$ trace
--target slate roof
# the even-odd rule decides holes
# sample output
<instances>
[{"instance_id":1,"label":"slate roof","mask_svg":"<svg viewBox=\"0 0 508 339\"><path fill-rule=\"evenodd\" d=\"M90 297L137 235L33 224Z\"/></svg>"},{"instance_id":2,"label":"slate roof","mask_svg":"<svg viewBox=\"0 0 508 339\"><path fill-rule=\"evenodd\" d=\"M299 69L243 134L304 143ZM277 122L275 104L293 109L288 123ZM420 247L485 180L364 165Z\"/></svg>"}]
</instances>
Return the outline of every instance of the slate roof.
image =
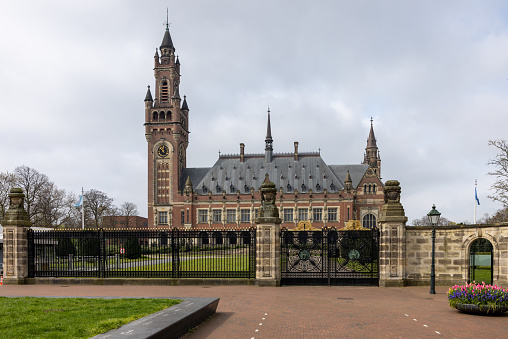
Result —
<instances>
[{"instance_id":1,"label":"slate roof","mask_svg":"<svg viewBox=\"0 0 508 339\"><path fill-rule=\"evenodd\" d=\"M252 186L256 192L258 190L265 178L265 173L268 173L270 181L274 182L277 188L282 187L285 193L292 193L296 189L300 192L308 192L311 188L313 192L320 193L326 188L328 192L336 192L344 189L344 183L349 169L352 181L352 185L356 188L368 168L368 164L354 165L327 165L317 152L314 153L299 153L299 160L295 162L293 153L279 154L274 154L271 162L266 162L264 154L246 154L242 163L239 155L222 155L212 168L189 168L184 170L180 183L182 192L188 175L190 176L193 186L194 192L199 195L207 195L209 191L213 194L232 194L239 190L242 194L250 192Z\"/></svg>"}]
</instances>

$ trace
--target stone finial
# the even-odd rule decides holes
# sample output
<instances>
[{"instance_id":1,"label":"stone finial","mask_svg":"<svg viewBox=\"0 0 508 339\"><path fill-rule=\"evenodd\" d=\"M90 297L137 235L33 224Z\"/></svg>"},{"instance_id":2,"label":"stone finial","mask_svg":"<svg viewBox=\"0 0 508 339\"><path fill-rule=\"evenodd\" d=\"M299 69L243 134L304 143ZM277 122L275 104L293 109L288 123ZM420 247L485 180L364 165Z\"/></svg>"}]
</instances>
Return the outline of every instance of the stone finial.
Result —
<instances>
[{"instance_id":1,"label":"stone finial","mask_svg":"<svg viewBox=\"0 0 508 339\"><path fill-rule=\"evenodd\" d=\"M261 206L259 212L259 217L256 221L256 223L281 223L281 219L279 217L279 213L278 209L275 204L276 198L277 190L274 183L269 180L269 175L265 173L265 179L261 186L260 190L261 194Z\"/></svg>"},{"instance_id":2,"label":"stone finial","mask_svg":"<svg viewBox=\"0 0 508 339\"><path fill-rule=\"evenodd\" d=\"M2 222L3 226L11 226L30 227L31 225L30 219L27 213L24 208L24 200L25 196L21 188L12 188L9 194L9 198L10 202L9 209L6 211L4 219Z\"/></svg>"},{"instance_id":3,"label":"stone finial","mask_svg":"<svg viewBox=\"0 0 508 339\"><path fill-rule=\"evenodd\" d=\"M384 199L385 203L400 203L400 195L401 191L400 182L396 180L390 180L385 183L384 194Z\"/></svg>"},{"instance_id":4,"label":"stone finial","mask_svg":"<svg viewBox=\"0 0 508 339\"><path fill-rule=\"evenodd\" d=\"M385 183L384 192L384 204L381 209L380 217L380 221L386 220L391 217L401 217L407 220L402 204L400 202L400 197L401 191L400 182L396 180L390 180Z\"/></svg>"}]
</instances>

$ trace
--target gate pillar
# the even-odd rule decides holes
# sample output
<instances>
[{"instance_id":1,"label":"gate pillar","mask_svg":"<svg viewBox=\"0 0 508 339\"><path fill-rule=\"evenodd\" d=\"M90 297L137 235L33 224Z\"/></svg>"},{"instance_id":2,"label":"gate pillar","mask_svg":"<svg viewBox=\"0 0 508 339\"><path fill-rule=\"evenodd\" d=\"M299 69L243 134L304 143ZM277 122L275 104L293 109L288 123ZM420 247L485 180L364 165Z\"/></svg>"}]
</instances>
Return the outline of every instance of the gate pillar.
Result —
<instances>
[{"instance_id":1,"label":"gate pillar","mask_svg":"<svg viewBox=\"0 0 508 339\"><path fill-rule=\"evenodd\" d=\"M405 282L406 241L405 240L406 233L405 228L407 220L403 207L400 202L400 195L401 189L399 181L393 180L385 182L384 195L384 204L381 209L379 221L380 232L379 269L379 287L404 286Z\"/></svg>"},{"instance_id":2,"label":"gate pillar","mask_svg":"<svg viewBox=\"0 0 508 339\"><path fill-rule=\"evenodd\" d=\"M5 217L2 221L4 237L4 253L3 257L4 277L3 282L6 284L23 284L28 276L28 246L27 233L31 223L28 215L24 208L24 195L21 188L12 188L9 194L10 203L9 208L5 213Z\"/></svg>"},{"instance_id":3,"label":"gate pillar","mask_svg":"<svg viewBox=\"0 0 508 339\"><path fill-rule=\"evenodd\" d=\"M256 232L256 286L280 286L281 279L280 258L280 227L281 221L278 210L275 204L276 195L277 191L274 183L270 182L267 173L265 179L261 187L261 206L258 213L258 217L255 221L257 225Z\"/></svg>"}]
</instances>

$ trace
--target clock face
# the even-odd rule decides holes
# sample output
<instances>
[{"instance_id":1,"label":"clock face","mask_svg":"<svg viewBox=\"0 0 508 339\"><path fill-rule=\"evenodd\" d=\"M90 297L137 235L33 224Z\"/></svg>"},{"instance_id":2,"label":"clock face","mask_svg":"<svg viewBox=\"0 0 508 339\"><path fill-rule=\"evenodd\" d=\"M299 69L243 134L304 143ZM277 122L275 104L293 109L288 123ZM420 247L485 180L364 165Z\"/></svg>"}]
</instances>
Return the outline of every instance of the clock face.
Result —
<instances>
[{"instance_id":1,"label":"clock face","mask_svg":"<svg viewBox=\"0 0 508 339\"><path fill-rule=\"evenodd\" d=\"M163 158L167 157L169 154L169 150L167 146L166 145L162 145L158 148L157 153L158 155Z\"/></svg>"}]
</instances>

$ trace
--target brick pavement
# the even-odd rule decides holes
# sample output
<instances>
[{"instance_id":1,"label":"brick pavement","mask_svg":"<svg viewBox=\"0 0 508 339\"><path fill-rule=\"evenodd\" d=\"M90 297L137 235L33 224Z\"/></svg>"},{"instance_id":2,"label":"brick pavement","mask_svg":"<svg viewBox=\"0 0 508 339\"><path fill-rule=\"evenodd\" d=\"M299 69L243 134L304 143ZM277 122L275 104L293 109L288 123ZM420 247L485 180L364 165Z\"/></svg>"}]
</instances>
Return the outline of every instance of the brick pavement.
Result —
<instances>
[{"instance_id":1,"label":"brick pavement","mask_svg":"<svg viewBox=\"0 0 508 339\"><path fill-rule=\"evenodd\" d=\"M90 296L149 297L221 297L216 315L196 329L194 333L187 334L186 339L207 338L397 338L425 338L429 337L456 338L468 338L481 337L504 338L508 337L508 314L498 317L475 316L460 313L448 306L445 287L437 287L437 295L428 295L428 287L387 288L367 287L291 286L278 288L245 286L108 286L86 285L2 285L0 289L0 296Z\"/></svg>"}]
</instances>

